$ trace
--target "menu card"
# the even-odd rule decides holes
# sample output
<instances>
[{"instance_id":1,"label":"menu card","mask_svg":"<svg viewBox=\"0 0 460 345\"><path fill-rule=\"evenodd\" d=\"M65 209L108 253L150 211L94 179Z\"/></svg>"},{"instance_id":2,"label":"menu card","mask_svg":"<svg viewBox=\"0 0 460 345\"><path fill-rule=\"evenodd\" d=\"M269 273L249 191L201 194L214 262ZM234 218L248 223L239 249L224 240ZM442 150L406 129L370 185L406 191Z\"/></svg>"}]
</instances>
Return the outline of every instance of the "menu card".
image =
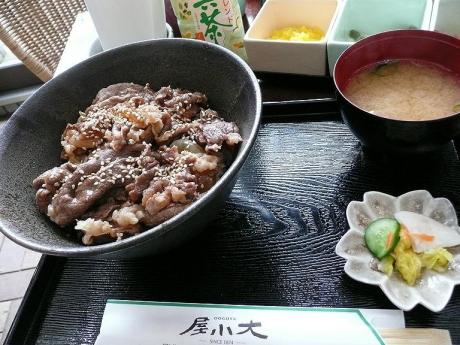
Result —
<instances>
[{"instance_id":1,"label":"menu card","mask_svg":"<svg viewBox=\"0 0 460 345\"><path fill-rule=\"evenodd\" d=\"M159 302L108 300L102 321L100 332L95 345L186 345L201 344L256 345L338 345L380 345L385 344L375 327L384 328L404 328L404 317L401 311L323 308L307 308L198 304Z\"/></svg>"}]
</instances>

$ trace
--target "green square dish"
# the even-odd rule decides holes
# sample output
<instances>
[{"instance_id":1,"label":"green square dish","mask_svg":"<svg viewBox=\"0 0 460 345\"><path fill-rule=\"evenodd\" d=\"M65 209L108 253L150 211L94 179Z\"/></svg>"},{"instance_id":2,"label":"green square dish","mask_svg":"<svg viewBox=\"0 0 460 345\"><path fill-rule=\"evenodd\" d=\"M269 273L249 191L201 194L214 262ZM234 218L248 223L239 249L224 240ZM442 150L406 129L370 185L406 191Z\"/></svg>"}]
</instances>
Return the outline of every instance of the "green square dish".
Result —
<instances>
[{"instance_id":1,"label":"green square dish","mask_svg":"<svg viewBox=\"0 0 460 345\"><path fill-rule=\"evenodd\" d=\"M333 26L330 38L327 44L328 61L330 74L332 75L335 64L340 54L363 36L367 36L386 31L411 28L418 29L429 29L431 13L433 4L431 0L344 0L340 6L337 18Z\"/></svg>"}]
</instances>

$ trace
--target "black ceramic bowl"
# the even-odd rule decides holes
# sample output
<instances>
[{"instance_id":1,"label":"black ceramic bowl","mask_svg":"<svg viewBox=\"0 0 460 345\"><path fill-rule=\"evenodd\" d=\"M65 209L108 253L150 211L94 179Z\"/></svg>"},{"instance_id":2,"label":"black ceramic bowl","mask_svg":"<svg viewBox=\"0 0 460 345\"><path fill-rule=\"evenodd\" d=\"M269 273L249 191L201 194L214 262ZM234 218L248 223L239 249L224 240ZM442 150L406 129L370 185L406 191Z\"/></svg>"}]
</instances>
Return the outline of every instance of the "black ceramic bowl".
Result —
<instances>
[{"instance_id":1,"label":"black ceramic bowl","mask_svg":"<svg viewBox=\"0 0 460 345\"><path fill-rule=\"evenodd\" d=\"M352 76L361 69L379 62L396 59L425 61L436 64L460 77L460 40L442 33L419 30L398 30L385 32L368 37L351 46L341 55L336 64L333 75L343 119L352 131L364 145L374 150L397 155L407 155L428 153L443 147L460 134L460 114L456 114L443 118L426 121L403 121L389 119L377 116L357 107L344 94L344 90Z\"/></svg>"},{"instance_id":2,"label":"black ceramic bowl","mask_svg":"<svg viewBox=\"0 0 460 345\"><path fill-rule=\"evenodd\" d=\"M42 253L64 256L81 256L102 255L106 257L132 257L158 253L189 239L210 220L223 204L234 186L239 171L247 157L256 137L260 121L261 105L261 95L257 80L248 65L236 55L221 47L196 40L176 39L161 39L133 44L102 53L72 68L48 82L20 107L4 127L0 139L0 228L4 234L19 244ZM166 85L202 92L208 96L210 106L227 119L237 122L244 140L233 162L220 180L201 198L175 217L145 232L118 242L88 247L65 236L65 232L37 211L34 200L34 190L31 184L33 179L45 170L60 164L60 137L67 123L76 121L78 111L87 108L100 88L119 82L149 83L154 90Z\"/></svg>"}]
</instances>

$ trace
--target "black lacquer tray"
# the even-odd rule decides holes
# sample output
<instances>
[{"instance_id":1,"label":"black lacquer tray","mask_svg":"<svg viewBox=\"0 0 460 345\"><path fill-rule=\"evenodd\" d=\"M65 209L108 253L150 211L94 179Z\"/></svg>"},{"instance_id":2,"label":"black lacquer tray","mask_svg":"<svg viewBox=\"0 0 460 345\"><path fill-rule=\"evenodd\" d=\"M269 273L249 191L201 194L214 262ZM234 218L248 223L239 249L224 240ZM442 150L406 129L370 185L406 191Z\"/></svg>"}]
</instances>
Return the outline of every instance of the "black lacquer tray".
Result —
<instances>
[{"instance_id":1,"label":"black lacquer tray","mask_svg":"<svg viewBox=\"0 0 460 345\"><path fill-rule=\"evenodd\" d=\"M328 82L323 79L324 93L305 95L305 101L289 101L281 92L270 95L270 77L264 76L264 119L257 142L224 209L199 237L180 248L161 256L123 261L43 257L17 316L6 343L14 345L33 344L94 344L107 298L141 300L285 306L304 306L378 308L394 308L379 288L356 282L347 277L343 270L344 260L334 254L335 245L348 228L345 215L346 205L353 200L360 200L365 191L376 190L397 195L416 189L427 189L435 196L446 196L460 210L460 164L454 144L434 157L419 161L397 160L363 151L358 141L341 121ZM460 289L456 288L447 308L440 313L433 313L420 306L405 314L407 326L449 329L454 344L460 344Z\"/></svg>"}]
</instances>

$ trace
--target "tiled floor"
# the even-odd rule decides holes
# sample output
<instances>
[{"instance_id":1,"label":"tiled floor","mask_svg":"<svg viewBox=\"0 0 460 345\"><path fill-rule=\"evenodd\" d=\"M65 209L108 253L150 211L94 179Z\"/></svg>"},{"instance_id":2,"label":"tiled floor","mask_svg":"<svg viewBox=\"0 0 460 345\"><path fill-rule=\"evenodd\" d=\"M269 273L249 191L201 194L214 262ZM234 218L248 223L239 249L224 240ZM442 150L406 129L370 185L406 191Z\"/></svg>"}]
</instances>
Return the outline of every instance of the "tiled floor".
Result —
<instances>
[{"instance_id":1,"label":"tiled floor","mask_svg":"<svg viewBox=\"0 0 460 345\"><path fill-rule=\"evenodd\" d=\"M4 342L7 333L15 316L28 285L37 265L41 255L32 251L26 249L17 245L0 233L0 345ZM16 104L12 109L8 109L0 107L0 131L8 116L6 113L1 113L2 109L13 111L17 108Z\"/></svg>"},{"instance_id":2,"label":"tiled floor","mask_svg":"<svg viewBox=\"0 0 460 345\"><path fill-rule=\"evenodd\" d=\"M16 313L33 274L37 265L41 255L32 251L26 249L17 245L0 233L0 344L2 344L10 327Z\"/></svg>"}]
</instances>

